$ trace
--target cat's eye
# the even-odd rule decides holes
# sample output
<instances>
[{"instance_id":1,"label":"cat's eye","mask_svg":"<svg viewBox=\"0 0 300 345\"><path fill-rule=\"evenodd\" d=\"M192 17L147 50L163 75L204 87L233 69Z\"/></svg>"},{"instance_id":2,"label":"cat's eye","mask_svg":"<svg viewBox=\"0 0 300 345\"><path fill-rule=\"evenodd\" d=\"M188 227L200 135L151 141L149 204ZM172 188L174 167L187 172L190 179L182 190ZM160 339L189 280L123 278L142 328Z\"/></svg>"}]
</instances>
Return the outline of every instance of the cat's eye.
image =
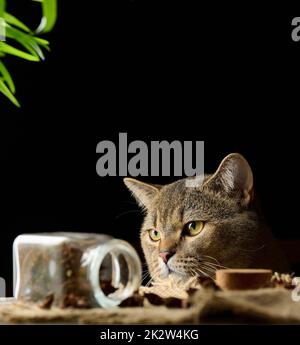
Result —
<instances>
[{"instance_id":1,"label":"cat's eye","mask_svg":"<svg viewBox=\"0 0 300 345\"><path fill-rule=\"evenodd\" d=\"M151 239L151 240L155 241L159 241L161 239L161 235L160 231L159 231L155 229L151 229L153 230L149 230L149 235Z\"/></svg>"},{"instance_id":2,"label":"cat's eye","mask_svg":"<svg viewBox=\"0 0 300 345\"><path fill-rule=\"evenodd\" d=\"M204 227L204 222L202 221L192 221L185 224L184 229L184 234L190 236L195 236L199 234L202 230Z\"/></svg>"}]
</instances>

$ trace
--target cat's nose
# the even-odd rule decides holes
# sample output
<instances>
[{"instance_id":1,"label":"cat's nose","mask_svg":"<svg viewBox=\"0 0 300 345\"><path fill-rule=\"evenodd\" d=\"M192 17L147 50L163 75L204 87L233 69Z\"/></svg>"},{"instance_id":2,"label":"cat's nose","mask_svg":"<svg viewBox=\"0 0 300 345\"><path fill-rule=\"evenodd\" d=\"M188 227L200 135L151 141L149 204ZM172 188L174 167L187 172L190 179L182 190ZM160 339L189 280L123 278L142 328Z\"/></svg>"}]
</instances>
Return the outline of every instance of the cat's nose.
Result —
<instances>
[{"instance_id":1,"label":"cat's nose","mask_svg":"<svg viewBox=\"0 0 300 345\"><path fill-rule=\"evenodd\" d=\"M164 263L167 263L168 261L174 253L169 252L165 251L166 252L161 252L160 251L159 256L163 259Z\"/></svg>"}]
</instances>

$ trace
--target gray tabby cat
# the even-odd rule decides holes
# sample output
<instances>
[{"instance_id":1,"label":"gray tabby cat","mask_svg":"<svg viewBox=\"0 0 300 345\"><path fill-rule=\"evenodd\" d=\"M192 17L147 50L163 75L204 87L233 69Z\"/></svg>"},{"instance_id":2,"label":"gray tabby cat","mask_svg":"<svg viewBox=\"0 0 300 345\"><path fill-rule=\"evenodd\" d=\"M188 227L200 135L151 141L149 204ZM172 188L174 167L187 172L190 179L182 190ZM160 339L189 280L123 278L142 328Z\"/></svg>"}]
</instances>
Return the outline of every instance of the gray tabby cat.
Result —
<instances>
[{"instance_id":1,"label":"gray tabby cat","mask_svg":"<svg viewBox=\"0 0 300 345\"><path fill-rule=\"evenodd\" d=\"M208 276L213 278L216 269L224 267L229 268L269 268L281 272L286 272L288 267L269 229L263 222L256 209L253 186L253 176L251 168L245 158L239 154L234 153L227 156L213 175L205 175L203 184L197 188L190 188L186 186L186 179L182 179L173 183L163 186L148 184L129 178L123 179L126 185L146 212L141 231L141 243L152 279L160 281L172 276L184 281L192 277Z\"/></svg>"}]
</instances>

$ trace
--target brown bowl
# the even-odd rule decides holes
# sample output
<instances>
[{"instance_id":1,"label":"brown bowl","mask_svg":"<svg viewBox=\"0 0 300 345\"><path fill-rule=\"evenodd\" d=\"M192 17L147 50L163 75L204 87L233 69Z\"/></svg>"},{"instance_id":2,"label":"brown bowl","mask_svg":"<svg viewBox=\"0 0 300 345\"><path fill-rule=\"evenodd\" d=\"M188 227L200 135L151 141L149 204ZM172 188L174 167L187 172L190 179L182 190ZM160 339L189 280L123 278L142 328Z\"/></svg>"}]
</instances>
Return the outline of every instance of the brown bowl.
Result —
<instances>
[{"instance_id":1,"label":"brown bowl","mask_svg":"<svg viewBox=\"0 0 300 345\"><path fill-rule=\"evenodd\" d=\"M264 269L220 269L222 270L217 270L216 275L216 284L223 290L246 290L257 289L266 287L270 286L271 279L272 275L272 270Z\"/></svg>"}]
</instances>

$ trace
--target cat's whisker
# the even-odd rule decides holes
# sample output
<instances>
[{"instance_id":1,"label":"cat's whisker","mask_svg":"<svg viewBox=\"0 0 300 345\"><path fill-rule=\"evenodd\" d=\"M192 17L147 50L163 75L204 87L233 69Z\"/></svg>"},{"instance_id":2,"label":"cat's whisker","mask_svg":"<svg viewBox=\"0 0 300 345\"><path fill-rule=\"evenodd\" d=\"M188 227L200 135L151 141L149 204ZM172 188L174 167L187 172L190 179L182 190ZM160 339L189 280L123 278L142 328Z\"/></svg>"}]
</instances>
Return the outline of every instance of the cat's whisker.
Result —
<instances>
[{"instance_id":1,"label":"cat's whisker","mask_svg":"<svg viewBox=\"0 0 300 345\"><path fill-rule=\"evenodd\" d=\"M150 275L150 274L149 270L148 272L145 272L142 276L142 282L147 279Z\"/></svg>"},{"instance_id":2,"label":"cat's whisker","mask_svg":"<svg viewBox=\"0 0 300 345\"><path fill-rule=\"evenodd\" d=\"M143 277L148 275L150 273L147 271L143 272L142 275Z\"/></svg>"},{"instance_id":3,"label":"cat's whisker","mask_svg":"<svg viewBox=\"0 0 300 345\"><path fill-rule=\"evenodd\" d=\"M199 267L198 269L199 271L207 277L208 277L212 280L215 281L214 275L210 275L212 274L207 272L208 271L207 267L203 267L202 265L201 270Z\"/></svg>"},{"instance_id":4,"label":"cat's whisker","mask_svg":"<svg viewBox=\"0 0 300 345\"><path fill-rule=\"evenodd\" d=\"M192 273L192 276L197 277L201 276L200 275L199 273L200 273L205 276L209 276L208 274L202 271L199 267L200 266L192 265L194 266L190 266L188 269L189 272Z\"/></svg>"},{"instance_id":5,"label":"cat's whisker","mask_svg":"<svg viewBox=\"0 0 300 345\"><path fill-rule=\"evenodd\" d=\"M148 277L142 277L141 282L142 283L144 283L145 279L146 281Z\"/></svg>"},{"instance_id":6,"label":"cat's whisker","mask_svg":"<svg viewBox=\"0 0 300 345\"><path fill-rule=\"evenodd\" d=\"M202 262L198 262L196 265L195 262L192 266L192 267L197 269L198 268L204 266L209 267L207 268L211 268L209 269L214 272L216 271L216 267L208 265L210 264L208 263L207 263L203 261Z\"/></svg>"},{"instance_id":7,"label":"cat's whisker","mask_svg":"<svg viewBox=\"0 0 300 345\"><path fill-rule=\"evenodd\" d=\"M147 287L151 286L153 282L156 277L153 275L155 274L153 274L150 279L146 284L145 286Z\"/></svg>"},{"instance_id":8,"label":"cat's whisker","mask_svg":"<svg viewBox=\"0 0 300 345\"><path fill-rule=\"evenodd\" d=\"M200 259L197 259L193 257L183 258L182 262L183 261L190 264L191 263L202 264L204 262L209 264L217 268L222 268L226 269L230 268L222 265L221 265L217 259L211 256L207 255L202 255L202 257L206 257L212 260L214 260L214 262L204 260Z\"/></svg>"},{"instance_id":9,"label":"cat's whisker","mask_svg":"<svg viewBox=\"0 0 300 345\"><path fill-rule=\"evenodd\" d=\"M230 268L222 265L207 261L202 261L202 263L206 263L211 265L212 266L216 267L217 268L221 268L228 269Z\"/></svg>"},{"instance_id":10,"label":"cat's whisker","mask_svg":"<svg viewBox=\"0 0 300 345\"><path fill-rule=\"evenodd\" d=\"M211 267L205 266L201 266L201 268L200 269L199 265L195 265L189 268L191 269L191 270L197 273L198 277L200 272L204 276L208 277L214 281L215 281L215 277L214 279L215 273L215 269Z\"/></svg>"},{"instance_id":11,"label":"cat's whisker","mask_svg":"<svg viewBox=\"0 0 300 345\"><path fill-rule=\"evenodd\" d=\"M198 278L199 276L199 274L196 270L192 269L191 268L191 272L195 274L192 276Z\"/></svg>"},{"instance_id":12,"label":"cat's whisker","mask_svg":"<svg viewBox=\"0 0 300 345\"><path fill-rule=\"evenodd\" d=\"M203 262L200 264L210 268L215 271L218 269L216 266L212 265L208 262Z\"/></svg>"},{"instance_id":13,"label":"cat's whisker","mask_svg":"<svg viewBox=\"0 0 300 345\"><path fill-rule=\"evenodd\" d=\"M205 271L205 269L203 266L201 270L199 267L195 270L198 272L202 273L202 275L203 275L210 278L210 279L214 280L214 278L208 273L202 270L204 269Z\"/></svg>"},{"instance_id":14,"label":"cat's whisker","mask_svg":"<svg viewBox=\"0 0 300 345\"><path fill-rule=\"evenodd\" d=\"M246 249L240 248L240 250L246 252L251 252L249 253L253 252L256 252L263 249L263 248L267 245L263 244L259 247L254 249Z\"/></svg>"},{"instance_id":15,"label":"cat's whisker","mask_svg":"<svg viewBox=\"0 0 300 345\"><path fill-rule=\"evenodd\" d=\"M119 219L119 218L128 214L135 213L139 213L139 210L128 210L130 211L126 211L121 213L115 217L115 220Z\"/></svg>"},{"instance_id":16,"label":"cat's whisker","mask_svg":"<svg viewBox=\"0 0 300 345\"><path fill-rule=\"evenodd\" d=\"M197 277L197 276L196 272L192 269L188 269L187 272L191 275L192 279L193 277Z\"/></svg>"},{"instance_id":17,"label":"cat's whisker","mask_svg":"<svg viewBox=\"0 0 300 345\"><path fill-rule=\"evenodd\" d=\"M212 273L215 277L216 270L211 268L208 266L202 265L201 268L202 268L210 272L211 272L211 275Z\"/></svg>"},{"instance_id":18,"label":"cat's whisker","mask_svg":"<svg viewBox=\"0 0 300 345\"><path fill-rule=\"evenodd\" d=\"M231 268L226 266L220 265L214 265L211 263L209 264L213 265L216 269L229 269Z\"/></svg>"},{"instance_id":19,"label":"cat's whisker","mask_svg":"<svg viewBox=\"0 0 300 345\"><path fill-rule=\"evenodd\" d=\"M215 258L211 256L207 255L203 255L201 256L209 258L215 261L216 263L216 264L220 265L220 262Z\"/></svg>"},{"instance_id":20,"label":"cat's whisker","mask_svg":"<svg viewBox=\"0 0 300 345\"><path fill-rule=\"evenodd\" d=\"M151 278L146 284L145 287L150 287L151 286L154 279L155 278Z\"/></svg>"},{"instance_id":21,"label":"cat's whisker","mask_svg":"<svg viewBox=\"0 0 300 345\"><path fill-rule=\"evenodd\" d=\"M213 281L215 282L216 281L215 277L211 275L207 272L205 272L206 269L207 271L207 268L205 267L203 267L201 268L205 271L203 271L202 272Z\"/></svg>"},{"instance_id":22,"label":"cat's whisker","mask_svg":"<svg viewBox=\"0 0 300 345\"><path fill-rule=\"evenodd\" d=\"M147 287L152 286L156 279L159 281L159 277L158 274L160 269L158 265L157 267L155 267L151 275L151 279L149 280L145 286Z\"/></svg>"}]
</instances>

